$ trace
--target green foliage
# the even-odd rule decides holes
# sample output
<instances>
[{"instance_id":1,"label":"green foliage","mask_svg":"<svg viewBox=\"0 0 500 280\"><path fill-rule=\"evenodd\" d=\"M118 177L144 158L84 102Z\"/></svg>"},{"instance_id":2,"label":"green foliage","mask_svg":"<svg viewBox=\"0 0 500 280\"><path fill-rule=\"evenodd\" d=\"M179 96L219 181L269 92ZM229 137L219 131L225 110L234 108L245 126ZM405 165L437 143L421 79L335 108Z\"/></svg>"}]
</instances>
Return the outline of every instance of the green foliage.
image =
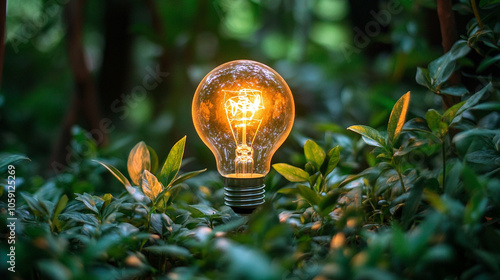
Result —
<instances>
[{"instance_id":1,"label":"green foliage","mask_svg":"<svg viewBox=\"0 0 500 280\"><path fill-rule=\"evenodd\" d=\"M109 147L98 147L89 132L74 126L67 165L58 175L32 176L58 128L66 99L59 92L71 92L71 79L58 55L64 47L59 20L50 16L22 53L13 57L11 48L6 48L6 64L0 97L2 149L8 151L0 156L0 224L3 236L8 236L9 190L8 165L16 166L16 261L19 269L14 277L21 279L380 279L500 279L500 155L498 66L500 61L498 18L500 5L497 0L454 1L456 15L468 18L467 29L449 52L439 56L441 48L423 37L437 30L428 16L435 13L435 1L393 1L401 11L393 14L379 35L366 38L366 46L359 45L363 30L378 22L366 18L369 24L347 24L347 13L376 11L382 20L389 1L381 1L380 11L369 5L349 9L346 1L304 1L211 1L201 5L201 1L151 1L158 6L159 25L169 32L158 34L142 20L130 26L143 50L137 65L148 65L159 47L169 63L168 99L120 100L119 105L130 105L130 119L118 121ZM193 165L205 167L215 161L205 156L200 141L187 144L184 136L168 150L172 135L189 134L190 120L183 115L191 96L183 93L216 62L256 55L281 72L300 101L307 95L308 102L297 102L297 116L292 135L275 157L272 170L266 180L266 203L249 216L239 216L223 203L224 189L219 175L203 170L183 172L189 160L183 160L184 154L196 154ZM34 18L39 10L12 2L9 7L7 46L15 31L26 27L18 12L23 9ZM103 30L100 21L91 13L83 36L90 41ZM9 244L1 242L1 270L6 273ZM458 102L443 110L435 97L454 96ZM26 60L36 58L41 68L26 72ZM139 1L134 6L141 20L148 9ZM125 155L136 136L159 148L158 152L141 140ZM454 72L461 74L463 84L450 80ZM28 83L13 84L20 72ZM88 48L94 52L103 44L90 42ZM138 116L155 110L165 115ZM130 79L140 85L143 76ZM162 163L157 155L168 155ZM400 97L402 89L412 90ZM103 4L91 1L92 8ZM135 132L131 140L127 129Z\"/></svg>"},{"instance_id":2,"label":"green foliage","mask_svg":"<svg viewBox=\"0 0 500 280\"><path fill-rule=\"evenodd\" d=\"M8 165L10 165L18 161L23 160L30 160L26 156L13 154L4 154L0 155L0 171L2 171L6 169Z\"/></svg>"},{"instance_id":3,"label":"green foliage","mask_svg":"<svg viewBox=\"0 0 500 280\"><path fill-rule=\"evenodd\" d=\"M403 126L405 122L410 100L410 92L409 92L400 98L394 106L392 111L390 115L387 131L388 135L388 139L390 143L395 143L401 133Z\"/></svg>"},{"instance_id":4,"label":"green foliage","mask_svg":"<svg viewBox=\"0 0 500 280\"><path fill-rule=\"evenodd\" d=\"M273 165L273 168L282 175L288 180L292 182L307 182L309 178L309 174L305 171L302 169L286 164L282 163L283 164L277 164Z\"/></svg>"},{"instance_id":5,"label":"green foliage","mask_svg":"<svg viewBox=\"0 0 500 280\"><path fill-rule=\"evenodd\" d=\"M381 148L381 149L376 150L376 157L380 159L385 163L390 165L397 173L399 177L402 193L406 191L404 184L401 157L419 146L421 143L414 141L408 141L397 149L396 142L400 135L406 120L410 99L410 92L408 92L397 101L392 110L390 116L387 131L387 136L385 137L379 132L373 128L366 126L352 126L347 129L362 135L364 140L367 144Z\"/></svg>"},{"instance_id":6,"label":"green foliage","mask_svg":"<svg viewBox=\"0 0 500 280\"><path fill-rule=\"evenodd\" d=\"M228 207L215 203L222 198L222 186L210 186L206 177L196 181L204 170L180 173L186 137L173 146L160 170L154 168L156 152L141 141L129 153L127 166L129 179L116 168L100 159L96 161L110 172L126 189L120 194L104 194L76 193L74 200L65 195L49 195L58 185L45 185L36 194L21 193L24 202L17 213L24 226L18 250L31 250L32 272L44 278L127 277L142 279L162 276L207 279L219 278L238 279L277 279L292 277L303 279L318 277L341 279L372 277L383 279L434 277L464 277L481 271L483 277L495 279L500 273L496 264L500 259L498 216L500 212L500 181L494 176L500 169L500 144L497 131L477 128L450 136L450 129L470 123L463 116L479 106L486 93L497 89L488 85L464 101L450 108L442 114L431 108L423 117L406 120L411 108L410 93L403 95L395 104L390 115L386 131L382 132L369 126L357 125L347 129L362 135L362 140L347 141L352 134L345 132L332 139L317 142L309 139L304 142L301 168L285 163L274 163L273 168L289 182L270 193L265 204L249 216L238 216ZM374 147L365 159L375 158L375 163L355 173L350 161L365 145ZM449 137L462 154L459 158L449 155L445 159L439 151ZM480 170L471 167L471 162L487 164L490 169ZM420 161L411 160L416 153L426 158ZM197 184L193 188L183 182L189 179ZM486 149L478 147L477 140L487 144ZM444 165L431 166L430 162ZM18 157L8 157L7 162Z\"/></svg>"},{"instance_id":7,"label":"green foliage","mask_svg":"<svg viewBox=\"0 0 500 280\"><path fill-rule=\"evenodd\" d=\"M146 202L150 201L153 205L153 211L159 206L161 210L168 206L177 194L179 189L179 184L205 171L206 170L193 171L177 177L182 161L186 137L177 142L173 147L169 153L158 178L153 173L158 165L158 159L154 150L143 142L139 142L130 152L127 165L129 173L133 183L141 187L139 188L132 186L126 177L118 170L114 167L103 162L97 161L112 173L125 187L128 192L139 202Z\"/></svg>"},{"instance_id":8,"label":"green foliage","mask_svg":"<svg viewBox=\"0 0 500 280\"><path fill-rule=\"evenodd\" d=\"M185 145L186 137L184 137L178 142L174 145L169 154L162 168L160 175L160 180L164 185L169 186L176 176L180 168L184 150Z\"/></svg>"},{"instance_id":9,"label":"green foliage","mask_svg":"<svg viewBox=\"0 0 500 280\"><path fill-rule=\"evenodd\" d=\"M470 50L470 48L466 41L460 40L455 43L450 51L444 55L433 61L429 64L428 69L417 67L416 82L426 87L431 91L437 94L441 94L458 96L462 96L468 92L466 88L462 86L448 86L446 83L457 67L457 60L467 55Z\"/></svg>"}]
</instances>

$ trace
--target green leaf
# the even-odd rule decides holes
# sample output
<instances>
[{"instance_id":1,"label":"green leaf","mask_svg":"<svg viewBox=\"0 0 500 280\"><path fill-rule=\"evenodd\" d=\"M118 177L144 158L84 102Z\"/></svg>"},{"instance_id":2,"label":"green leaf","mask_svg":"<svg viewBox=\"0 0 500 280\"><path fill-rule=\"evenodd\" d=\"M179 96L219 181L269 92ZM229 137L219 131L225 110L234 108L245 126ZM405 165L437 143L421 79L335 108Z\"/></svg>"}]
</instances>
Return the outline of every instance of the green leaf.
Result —
<instances>
[{"instance_id":1,"label":"green leaf","mask_svg":"<svg viewBox=\"0 0 500 280\"><path fill-rule=\"evenodd\" d=\"M483 164L487 165L500 166L500 155L498 151L490 149L485 149L487 150L481 150L475 151L470 153L465 156L466 161L478 164Z\"/></svg>"},{"instance_id":2,"label":"green leaf","mask_svg":"<svg viewBox=\"0 0 500 280\"><path fill-rule=\"evenodd\" d=\"M164 186L169 186L170 184L176 176L180 168L182 161L186 139L186 136L185 136L175 144L170 151L164 164L161 171L159 178L160 182L162 182Z\"/></svg>"},{"instance_id":3,"label":"green leaf","mask_svg":"<svg viewBox=\"0 0 500 280\"><path fill-rule=\"evenodd\" d=\"M430 109L426 112L425 117L425 118L429 128L434 132L439 132L441 120L442 120L442 116L437 111L433 109Z\"/></svg>"},{"instance_id":4,"label":"green leaf","mask_svg":"<svg viewBox=\"0 0 500 280\"><path fill-rule=\"evenodd\" d=\"M328 164L327 169L325 173L325 177L326 176L332 172L335 168L340 160L340 150L339 146L336 146L329 151L327 155L328 157Z\"/></svg>"},{"instance_id":5,"label":"green leaf","mask_svg":"<svg viewBox=\"0 0 500 280\"><path fill-rule=\"evenodd\" d=\"M297 187L299 195L300 195L312 206L316 206L318 205L320 200L320 196L313 190L307 186L303 185L298 185Z\"/></svg>"},{"instance_id":6,"label":"green leaf","mask_svg":"<svg viewBox=\"0 0 500 280\"><path fill-rule=\"evenodd\" d=\"M27 157L22 155L12 154L2 154L0 157L0 170L17 161L21 160L25 160L32 161Z\"/></svg>"},{"instance_id":7,"label":"green leaf","mask_svg":"<svg viewBox=\"0 0 500 280\"><path fill-rule=\"evenodd\" d=\"M429 128L426 120L422 118L417 118L414 118L406 122L403 128L404 130L411 131L417 131L426 133L430 133L431 132Z\"/></svg>"},{"instance_id":8,"label":"green leaf","mask_svg":"<svg viewBox=\"0 0 500 280\"><path fill-rule=\"evenodd\" d=\"M452 87L448 87L442 88L440 89L440 93L443 94L455 96L459 96L460 97L470 92L463 86L450 86Z\"/></svg>"},{"instance_id":9,"label":"green leaf","mask_svg":"<svg viewBox=\"0 0 500 280\"><path fill-rule=\"evenodd\" d=\"M292 187L282 188L277 191L278 193L285 194L297 194L299 193L298 189L294 186Z\"/></svg>"},{"instance_id":10,"label":"green leaf","mask_svg":"<svg viewBox=\"0 0 500 280\"><path fill-rule=\"evenodd\" d=\"M428 67L429 71L429 75L431 79L432 86L434 89L438 89L447 81L454 71L456 63L451 57L450 53L446 53L446 54L431 62Z\"/></svg>"},{"instance_id":11,"label":"green leaf","mask_svg":"<svg viewBox=\"0 0 500 280\"><path fill-rule=\"evenodd\" d=\"M417 83L424 86L428 88L429 90L434 91L432 85L429 74L429 72L427 69L419 67L417 67L416 77L415 78Z\"/></svg>"},{"instance_id":12,"label":"green leaf","mask_svg":"<svg viewBox=\"0 0 500 280\"><path fill-rule=\"evenodd\" d=\"M454 162L449 164L449 168L447 168L447 176L445 182L445 194L452 197L455 197L463 188L462 184L460 184L461 179L460 178L461 173L463 168L462 165L461 161L457 161L459 162Z\"/></svg>"},{"instance_id":13,"label":"green leaf","mask_svg":"<svg viewBox=\"0 0 500 280\"><path fill-rule=\"evenodd\" d=\"M99 214L99 212L96 206L98 203L99 202L95 200L97 199L91 195L87 193L83 193L85 194L76 194L77 197L74 199L84 203L85 207L90 210L97 214ZM96 198L100 200L102 198Z\"/></svg>"},{"instance_id":14,"label":"green leaf","mask_svg":"<svg viewBox=\"0 0 500 280\"><path fill-rule=\"evenodd\" d=\"M169 231L168 229L173 223L173 221L164 213L153 213L155 214L151 214L151 226L153 230L161 236L163 237Z\"/></svg>"},{"instance_id":15,"label":"green leaf","mask_svg":"<svg viewBox=\"0 0 500 280\"><path fill-rule=\"evenodd\" d=\"M470 109L478 110L495 111L500 111L500 103L498 102L486 102L475 105Z\"/></svg>"},{"instance_id":16,"label":"green leaf","mask_svg":"<svg viewBox=\"0 0 500 280\"><path fill-rule=\"evenodd\" d=\"M309 178L309 174L305 171L302 169L283 163L277 163L279 164L274 164L273 167L275 170L289 181L292 182L307 182Z\"/></svg>"},{"instance_id":17,"label":"green leaf","mask_svg":"<svg viewBox=\"0 0 500 280\"><path fill-rule=\"evenodd\" d=\"M451 125L458 122L461 118L461 115L467 110L471 108L477 104L481 99L487 91L489 91L492 86L492 84L490 83L484 87L479 91L473 95L466 101L464 105L460 107L456 113L454 118L450 124Z\"/></svg>"},{"instance_id":18,"label":"green leaf","mask_svg":"<svg viewBox=\"0 0 500 280\"><path fill-rule=\"evenodd\" d=\"M196 205L189 205L190 210L191 213L195 214L195 216L204 216L210 216L214 215L218 213L217 210L207 205L202 204L198 204Z\"/></svg>"},{"instance_id":19,"label":"green leaf","mask_svg":"<svg viewBox=\"0 0 500 280\"><path fill-rule=\"evenodd\" d=\"M423 195L424 188L428 185L433 185L438 188L439 184L435 179L428 179L421 177L417 179L414 185L410 190L409 196L405 203L403 207L402 217L401 219L406 227L410 225L416 217L415 217Z\"/></svg>"},{"instance_id":20,"label":"green leaf","mask_svg":"<svg viewBox=\"0 0 500 280\"><path fill-rule=\"evenodd\" d=\"M449 52L451 55L451 59L453 60L457 60L465 56L469 53L471 49L469 46L467 41L463 40L457 40L452 47Z\"/></svg>"},{"instance_id":21,"label":"green leaf","mask_svg":"<svg viewBox=\"0 0 500 280\"><path fill-rule=\"evenodd\" d=\"M383 137L380 132L375 129L368 126L360 125L354 125L356 126L351 126L347 129L357 133L363 136L363 140L369 145L381 147L385 147L385 140Z\"/></svg>"},{"instance_id":22,"label":"green leaf","mask_svg":"<svg viewBox=\"0 0 500 280\"><path fill-rule=\"evenodd\" d=\"M387 130L389 139L393 143L396 141L400 134L405 123L409 105L410 99L410 92L408 92L400 98L396 103L393 108L390 116Z\"/></svg>"},{"instance_id":23,"label":"green leaf","mask_svg":"<svg viewBox=\"0 0 500 280\"><path fill-rule=\"evenodd\" d=\"M493 57L486 57L480 64L477 69L478 73L481 72L490 66L491 65L500 62L500 54L497 55ZM500 3L500 0L497 1Z\"/></svg>"},{"instance_id":24,"label":"green leaf","mask_svg":"<svg viewBox=\"0 0 500 280\"><path fill-rule=\"evenodd\" d=\"M154 201L158 195L162 192L164 188L160 182L158 180L152 173L147 170L144 170L140 182L141 187L145 195L152 201Z\"/></svg>"},{"instance_id":25,"label":"green leaf","mask_svg":"<svg viewBox=\"0 0 500 280\"><path fill-rule=\"evenodd\" d=\"M434 88L441 88L441 85L445 83L449 78L455 70L456 60L457 60L464 56L470 51L470 47L468 47L467 42L463 40L459 40L452 47L450 51L430 63L428 69L432 84Z\"/></svg>"},{"instance_id":26,"label":"green leaf","mask_svg":"<svg viewBox=\"0 0 500 280\"><path fill-rule=\"evenodd\" d=\"M478 128L474 128L458 133L453 140L453 142L458 143L461 141L466 141L464 140L473 137L488 137L492 138L500 133L500 130L496 129L497 130L490 129Z\"/></svg>"},{"instance_id":27,"label":"green leaf","mask_svg":"<svg viewBox=\"0 0 500 280\"><path fill-rule=\"evenodd\" d=\"M131 184L125 176L117 169L113 166L97 160L92 160L100 164L110 171L124 186L131 186Z\"/></svg>"},{"instance_id":28,"label":"green leaf","mask_svg":"<svg viewBox=\"0 0 500 280\"><path fill-rule=\"evenodd\" d=\"M151 246L144 248L146 250L156 255L165 255L175 257L179 257L190 258L191 254L188 249L175 245L160 245L156 246Z\"/></svg>"},{"instance_id":29,"label":"green leaf","mask_svg":"<svg viewBox=\"0 0 500 280\"><path fill-rule=\"evenodd\" d=\"M116 213L122 204L122 200L114 200L113 202L113 198L112 195L108 193L101 197L104 201L103 205L101 207L100 212L101 220L105 222L108 221L108 217L109 219L110 217L109 222L115 221L115 219L116 215L112 215Z\"/></svg>"},{"instance_id":30,"label":"green leaf","mask_svg":"<svg viewBox=\"0 0 500 280\"><path fill-rule=\"evenodd\" d=\"M49 212L46 206L43 202L34 196L31 196L31 195L27 193L21 192L21 195L27 204L30 209L36 216L43 217L49 217Z\"/></svg>"},{"instance_id":31,"label":"green leaf","mask_svg":"<svg viewBox=\"0 0 500 280\"><path fill-rule=\"evenodd\" d=\"M137 144L134 147L131 151L128 158L127 167L129 175L132 181L135 185L139 185L141 176L142 176L144 170L151 170L151 165L150 154L146 144L142 141Z\"/></svg>"},{"instance_id":32,"label":"green leaf","mask_svg":"<svg viewBox=\"0 0 500 280\"><path fill-rule=\"evenodd\" d=\"M158 157L156 152L153 148L148 145L147 147L150 155L151 167L150 172L151 170L151 173L155 174L157 171L159 163Z\"/></svg>"},{"instance_id":33,"label":"green leaf","mask_svg":"<svg viewBox=\"0 0 500 280\"><path fill-rule=\"evenodd\" d=\"M480 192L476 192L472 197L467 204L465 208L464 215L464 223L469 224L478 223L483 216L484 216L484 212L485 212L488 205L488 198L483 194Z\"/></svg>"},{"instance_id":34,"label":"green leaf","mask_svg":"<svg viewBox=\"0 0 500 280\"><path fill-rule=\"evenodd\" d=\"M442 117L442 121L449 125L451 122L455 117L458 111L465 103L465 101L458 103L447 109L445 113L444 113Z\"/></svg>"},{"instance_id":35,"label":"green leaf","mask_svg":"<svg viewBox=\"0 0 500 280\"><path fill-rule=\"evenodd\" d=\"M213 229L212 233L223 232L227 232L232 231L245 224L249 221L248 220L246 217L241 217L234 220L231 220L224 224L219 225L213 228Z\"/></svg>"},{"instance_id":36,"label":"green leaf","mask_svg":"<svg viewBox=\"0 0 500 280\"><path fill-rule=\"evenodd\" d=\"M174 186L179 184L202 173L206 171L208 169L202 169L204 170L200 170L188 172L181 175L174 179L172 183L171 182L171 186Z\"/></svg>"},{"instance_id":37,"label":"green leaf","mask_svg":"<svg viewBox=\"0 0 500 280\"><path fill-rule=\"evenodd\" d=\"M319 170L325 159L326 155L323 149L315 142L311 140L307 140L304 147L304 153L307 161L313 163L317 171L318 170Z\"/></svg>"},{"instance_id":38,"label":"green leaf","mask_svg":"<svg viewBox=\"0 0 500 280\"><path fill-rule=\"evenodd\" d=\"M70 212L72 213L64 213L59 215L60 219L63 220L71 220L76 222L90 225L95 227L98 226L99 222L97 218L92 214L87 214L75 212Z\"/></svg>"},{"instance_id":39,"label":"green leaf","mask_svg":"<svg viewBox=\"0 0 500 280\"><path fill-rule=\"evenodd\" d=\"M126 189L129 194L134 198L134 200L138 202L147 204L151 202L151 201L143 192L141 188L130 186L126 186Z\"/></svg>"},{"instance_id":40,"label":"green leaf","mask_svg":"<svg viewBox=\"0 0 500 280\"><path fill-rule=\"evenodd\" d=\"M54 209L54 211L52 217L52 222L55 223L56 221L58 216L66 206L68 202L68 198L67 195L63 195L59 200Z\"/></svg>"}]
</instances>

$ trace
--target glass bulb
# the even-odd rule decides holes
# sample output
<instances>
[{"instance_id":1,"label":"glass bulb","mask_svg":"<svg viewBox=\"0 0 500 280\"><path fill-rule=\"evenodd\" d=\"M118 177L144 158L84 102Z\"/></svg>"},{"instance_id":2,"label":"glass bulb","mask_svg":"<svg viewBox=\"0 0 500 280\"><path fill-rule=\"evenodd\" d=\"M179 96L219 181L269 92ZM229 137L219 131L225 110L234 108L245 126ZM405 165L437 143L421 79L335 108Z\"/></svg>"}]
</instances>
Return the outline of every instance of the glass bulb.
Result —
<instances>
[{"instance_id":1,"label":"glass bulb","mask_svg":"<svg viewBox=\"0 0 500 280\"><path fill-rule=\"evenodd\" d=\"M219 66L206 75L197 88L192 105L192 115L195 128L200 137L213 153L216 159L218 171L224 178L225 186L225 204L240 212L251 211L256 207L264 202L264 177L269 171L272 156L289 134L294 120L294 103L292 94L287 84L277 72L262 63L248 60L239 60L226 63Z\"/></svg>"}]
</instances>

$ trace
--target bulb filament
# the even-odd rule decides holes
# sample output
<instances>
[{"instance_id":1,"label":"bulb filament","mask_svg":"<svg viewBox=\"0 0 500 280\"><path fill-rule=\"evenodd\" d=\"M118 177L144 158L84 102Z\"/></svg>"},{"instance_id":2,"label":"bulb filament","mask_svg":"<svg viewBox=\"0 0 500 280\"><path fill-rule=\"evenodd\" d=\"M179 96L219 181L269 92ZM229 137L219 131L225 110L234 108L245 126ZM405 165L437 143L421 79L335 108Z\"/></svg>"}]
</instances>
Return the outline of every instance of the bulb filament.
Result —
<instances>
[{"instance_id":1,"label":"bulb filament","mask_svg":"<svg viewBox=\"0 0 500 280\"><path fill-rule=\"evenodd\" d=\"M250 89L242 89L238 91L233 91L223 90L225 94L225 101L224 103L226 115L236 144L235 171L236 175L243 174L252 174L254 168L253 151L252 144L263 119L256 116L257 112L264 109L262 95L261 91Z\"/></svg>"}]
</instances>

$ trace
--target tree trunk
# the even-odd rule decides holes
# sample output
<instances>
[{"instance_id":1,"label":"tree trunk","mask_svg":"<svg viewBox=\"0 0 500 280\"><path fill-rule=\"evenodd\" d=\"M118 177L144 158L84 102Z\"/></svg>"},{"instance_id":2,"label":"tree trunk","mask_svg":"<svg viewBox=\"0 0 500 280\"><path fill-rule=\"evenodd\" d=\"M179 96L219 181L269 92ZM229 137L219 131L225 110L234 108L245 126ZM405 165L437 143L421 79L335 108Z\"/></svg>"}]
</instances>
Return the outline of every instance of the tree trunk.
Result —
<instances>
[{"instance_id":1,"label":"tree trunk","mask_svg":"<svg viewBox=\"0 0 500 280\"><path fill-rule=\"evenodd\" d=\"M95 85L85 59L85 53L83 43L83 33L85 0L71 0L65 8L64 17L67 29L66 36L70 67L75 81L75 91L73 96L71 105L67 113L61 129L59 138L53 151L51 167L58 171L70 163L70 156L71 130L72 126L78 123L80 116L85 126L95 138L98 145L104 145L107 141L106 131L101 131L100 126L101 120Z\"/></svg>"},{"instance_id":2,"label":"tree trunk","mask_svg":"<svg viewBox=\"0 0 500 280\"><path fill-rule=\"evenodd\" d=\"M165 24L161 16L158 11L159 10L154 0L145 0L145 3L150 14L152 23L152 28L155 34L160 42L162 48L162 52L158 60L159 65L159 70L164 73L171 73L172 69L172 50L170 46L167 46L167 32L165 28ZM167 77L166 80L160 83L158 87L152 90L151 95L154 101L153 112L153 116L158 116L161 112L163 108L165 100L165 95L161 93L169 92L169 87L170 77Z\"/></svg>"},{"instance_id":3,"label":"tree trunk","mask_svg":"<svg viewBox=\"0 0 500 280\"><path fill-rule=\"evenodd\" d=\"M132 37L129 29L131 21L131 17L132 5L131 1L117 0L106 0L105 14L103 19L105 34L105 45L103 53L103 58L99 76L99 95L101 103L101 108L104 115L110 118L113 114L113 103L120 99L122 94L127 94L127 89L131 64L131 53Z\"/></svg>"},{"instance_id":4,"label":"tree trunk","mask_svg":"<svg viewBox=\"0 0 500 280\"><path fill-rule=\"evenodd\" d=\"M458 40L458 34L456 28L455 18L454 13L452 9L452 0L437 0L437 11L440 24L441 35L442 41L442 45L444 53L448 52L452 47L454 43ZM442 95L443 102L443 106L445 111L452 106L460 102L460 97L446 95ZM459 72L454 72L448 81L448 85L455 85L461 83L461 76Z\"/></svg>"}]
</instances>

